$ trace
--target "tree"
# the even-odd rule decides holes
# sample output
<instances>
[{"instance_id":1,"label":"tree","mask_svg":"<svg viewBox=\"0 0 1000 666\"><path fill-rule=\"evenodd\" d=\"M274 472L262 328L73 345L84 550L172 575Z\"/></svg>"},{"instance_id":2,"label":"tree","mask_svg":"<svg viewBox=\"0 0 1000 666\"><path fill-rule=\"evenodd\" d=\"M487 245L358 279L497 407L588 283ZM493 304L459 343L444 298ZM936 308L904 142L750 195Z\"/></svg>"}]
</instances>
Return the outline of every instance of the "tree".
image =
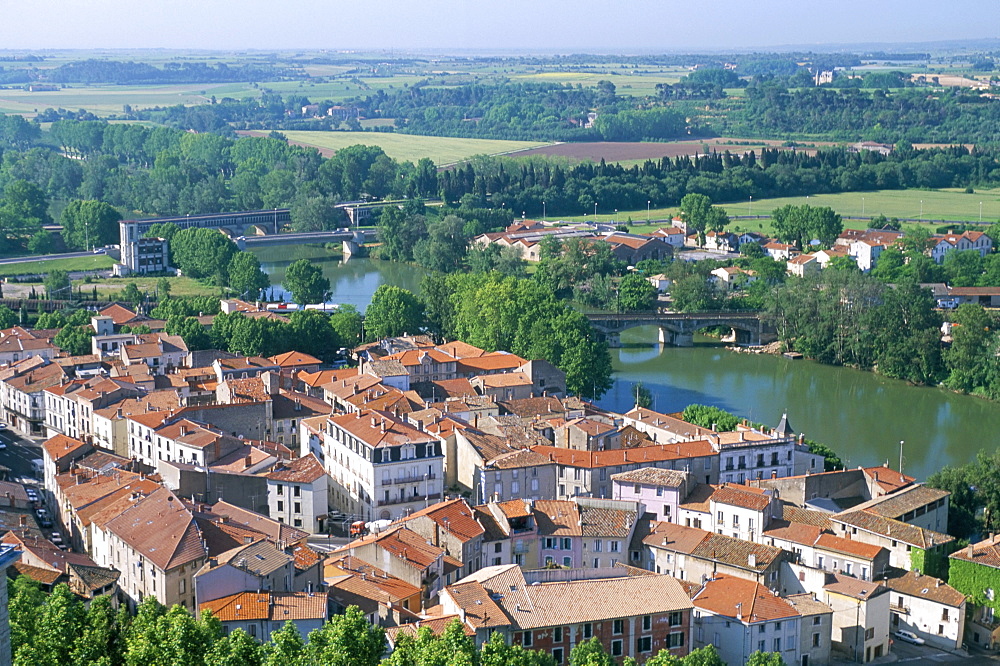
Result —
<instances>
[{"instance_id":1,"label":"tree","mask_svg":"<svg viewBox=\"0 0 1000 666\"><path fill-rule=\"evenodd\" d=\"M134 282L129 282L119 296L120 300L137 307L144 301L144 295L139 290Z\"/></svg>"},{"instance_id":2,"label":"tree","mask_svg":"<svg viewBox=\"0 0 1000 666\"><path fill-rule=\"evenodd\" d=\"M64 240L69 247L85 250L114 243L119 236L118 222L123 218L116 209L103 201L87 200L75 200L70 202L63 211L61 221L64 229L62 234Z\"/></svg>"},{"instance_id":3,"label":"tree","mask_svg":"<svg viewBox=\"0 0 1000 666\"><path fill-rule=\"evenodd\" d=\"M172 315L167 320L165 330L168 335L180 335L190 351L212 349L212 341L210 335L196 318L179 315Z\"/></svg>"},{"instance_id":4,"label":"tree","mask_svg":"<svg viewBox=\"0 0 1000 666\"><path fill-rule=\"evenodd\" d=\"M651 310L656 300L657 292L653 284L639 273L631 272L622 278L619 285L618 298L618 308L624 312Z\"/></svg>"},{"instance_id":5,"label":"tree","mask_svg":"<svg viewBox=\"0 0 1000 666\"><path fill-rule=\"evenodd\" d=\"M615 666L615 661L605 650L602 644L598 638L595 636L588 640L581 642L574 646L570 653L569 662L569 666Z\"/></svg>"},{"instance_id":6,"label":"tree","mask_svg":"<svg viewBox=\"0 0 1000 666\"><path fill-rule=\"evenodd\" d=\"M363 329L363 318L354 306L349 304L342 304L336 313L329 316L330 324L338 341L344 346L353 347L360 343Z\"/></svg>"},{"instance_id":7,"label":"tree","mask_svg":"<svg viewBox=\"0 0 1000 666\"><path fill-rule=\"evenodd\" d=\"M0 330L3 330L19 325L19 316L11 309L4 305L0 305Z\"/></svg>"},{"instance_id":8,"label":"tree","mask_svg":"<svg viewBox=\"0 0 1000 666\"><path fill-rule=\"evenodd\" d=\"M440 221L429 225L427 237L418 240L412 250L414 260L420 265L430 269L442 272L452 272L461 268L466 252L467 240L463 232L464 221L456 215L449 215Z\"/></svg>"},{"instance_id":9,"label":"tree","mask_svg":"<svg viewBox=\"0 0 1000 666\"><path fill-rule=\"evenodd\" d=\"M330 287L330 282L328 278L324 277L321 269L313 265L306 259L301 259L292 263L287 269L282 284L286 291L290 292L294 301L300 304L315 303L321 303L325 301Z\"/></svg>"},{"instance_id":10,"label":"tree","mask_svg":"<svg viewBox=\"0 0 1000 666\"><path fill-rule=\"evenodd\" d=\"M71 298L71 283L67 272L60 269L51 269L43 281L46 290L46 294L49 299L67 299Z\"/></svg>"},{"instance_id":11,"label":"tree","mask_svg":"<svg viewBox=\"0 0 1000 666\"><path fill-rule=\"evenodd\" d=\"M424 321L422 308L417 298L410 292L398 287L382 284L374 293L370 304L365 313L365 325L366 337L371 340L398 336L405 333L414 334L419 332Z\"/></svg>"},{"instance_id":12,"label":"tree","mask_svg":"<svg viewBox=\"0 0 1000 666\"><path fill-rule=\"evenodd\" d=\"M90 340L94 334L94 330L88 326L66 326L52 339L54 344L71 355L76 356L89 354L91 350L91 344Z\"/></svg>"},{"instance_id":13,"label":"tree","mask_svg":"<svg viewBox=\"0 0 1000 666\"><path fill-rule=\"evenodd\" d=\"M711 212L712 208L712 199L705 195L696 193L691 193L684 196L681 200L680 204L681 218L687 226L690 234L691 231L704 232L708 225L710 220L715 220Z\"/></svg>"},{"instance_id":14,"label":"tree","mask_svg":"<svg viewBox=\"0 0 1000 666\"><path fill-rule=\"evenodd\" d=\"M222 286L228 283L228 269L231 259L237 250L235 244L217 230L193 227L176 232L170 244L173 262L189 277L212 279L217 285Z\"/></svg>"},{"instance_id":15,"label":"tree","mask_svg":"<svg viewBox=\"0 0 1000 666\"><path fill-rule=\"evenodd\" d=\"M125 618L113 609L110 597L103 595L92 600L83 620L83 627L73 645L72 654L72 663L76 666L115 666L121 663L122 650L124 646L123 627L120 621Z\"/></svg>"},{"instance_id":16,"label":"tree","mask_svg":"<svg viewBox=\"0 0 1000 666\"><path fill-rule=\"evenodd\" d=\"M998 372L996 352L998 348L998 339L995 322L989 313L981 306L966 303L959 306L952 318L952 344L944 356L949 373L944 383L951 389L965 392L982 391L995 382Z\"/></svg>"},{"instance_id":17,"label":"tree","mask_svg":"<svg viewBox=\"0 0 1000 666\"><path fill-rule=\"evenodd\" d=\"M266 648L259 643L256 639L250 636L242 628L237 628L216 642L211 649L206 657L206 663L212 666L263 666Z\"/></svg>"},{"instance_id":18,"label":"tree","mask_svg":"<svg viewBox=\"0 0 1000 666\"><path fill-rule=\"evenodd\" d=\"M51 233L43 229L32 235L28 242L27 247L30 253L38 255L50 254L54 252L55 248L55 242Z\"/></svg>"},{"instance_id":19,"label":"tree","mask_svg":"<svg viewBox=\"0 0 1000 666\"><path fill-rule=\"evenodd\" d=\"M718 432L734 431L740 422L739 418L717 407L697 404L691 404L684 409L682 417L685 421L704 428L709 428Z\"/></svg>"},{"instance_id":20,"label":"tree","mask_svg":"<svg viewBox=\"0 0 1000 666\"><path fill-rule=\"evenodd\" d=\"M651 408L653 403L653 398L651 390L642 383L644 382L638 381L633 386L635 397L635 406L643 408Z\"/></svg>"},{"instance_id":21,"label":"tree","mask_svg":"<svg viewBox=\"0 0 1000 666\"><path fill-rule=\"evenodd\" d=\"M292 228L296 232L307 232L334 229L346 222L344 210L336 207L336 200L325 196L307 196L303 195L296 198L291 207L290 211Z\"/></svg>"},{"instance_id":22,"label":"tree","mask_svg":"<svg viewBox=\"0 0 1000 666\"><path fill-rule=\"evenodd\" d=\"M772 228L779 239L787 243L795 243L799 248L803 248L813 239L819 240L823 245L831 245L843 230L842 218L829 207L814 207L807 205L797 206L787 205L772 211Z\"/></svg>"},{"instance_id":23,"label":"tree","mask_svg":"<svg viewBox=\"0 0 1000 666\"><path fill-rule=\"evenodd\" d=\"M242 298L256 298L261 290L267 288L270 284L269 276L261 270L260 262L252 252L240 251L235 253L230 261L228 268L229 286Z\"/></svg>"},{"instance_id":24,"label":"tree","mask_svg":"<svg viewBox=\"0 0 1000 666\"><path fill-rule=\"evenodd\" d=\"M336 615L320 628L310 633L307 651L314 663L329 666L378 666L385 649L385 632L381 627L370 624L357 606L349 606L343 614ZM450 624L442 637L446 642L450 636ZM464 639L464 625L458 622L458 631ZM473 653L476 645L470 641Z\"/></svg>"},{"instance_id":25,"label":"tree","mask_svg":"<svg viewBox=\"0 0 1000 666\"><path fill-rule=\"evenodd\" d=\"M412 261L414 250L418 242L427 235L427 222L422 210L422 204L416 205L409 202L403 210L393 205L383 208L379 216L378 229L380 245L378 252L379 258L395 261Z\"/></svg>"},{"instance_id":26,"label":"tree","mask_svg":"<svg viewBox=\"0 0 1000 666\"><path fill-rule=\"evenodd\" d=\"M779 653L769 652L757 651L752 653L746 663L749 666L785 666L786 663Z\"/></svg>"},{"instance_id":27,"label":"tree","mask_svg":"<svg viewBox=\"0 0 1000 666\"><path fill-rule=\"evenodd\" d=\"M331 362L337 355L337 351L343 344L340 337L333 328L329 316L316 310L304 310L291 313L289 317L290 321L286 342L290 348L315 356L326 362Z\"/></svg>"},{"instance_id":28,"label":"tree","mask_svg":"<svg viewBox=\"0 0 1000 666\"><path fill-rule=\"evenodd\" d=\"M157 298L162 301L170 298L171 284L167 278L163 277L156 282L156 288Z\"/></svg>"},{"instance_id":29,"label":"tree","mask_svg":"<svg viewBox=\"0 0 1000 666\"><path fill-rule=\"evenodd\" d=\"M52 224L52 220L48 213L48 201L44 192L37 186L25 180L12 180L6 187L4 193L4 200L0 208L0 227L9 235L15 237L28 237L41 230L44 225Z\"/></svg>"}]
</instances>

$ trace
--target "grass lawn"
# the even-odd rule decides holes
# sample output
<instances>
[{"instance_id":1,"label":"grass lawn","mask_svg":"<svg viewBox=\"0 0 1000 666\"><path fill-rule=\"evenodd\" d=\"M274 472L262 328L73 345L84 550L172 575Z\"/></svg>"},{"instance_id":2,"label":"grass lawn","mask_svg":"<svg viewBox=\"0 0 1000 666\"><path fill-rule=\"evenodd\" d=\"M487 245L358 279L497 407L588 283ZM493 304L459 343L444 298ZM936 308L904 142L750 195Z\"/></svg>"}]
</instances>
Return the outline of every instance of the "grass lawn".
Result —
<instances>
[{"instance_id":1,"label":"grass lawn","mask_svg":"<svg viewBox=\"0 0 1000 666\"><path fill-rule=\"evenodd\" d=\"M81 281L74 281L74 286L80 286L85 293L96 286L100 295L112 294L124 290L127 284L134 283L141 292L155 292L157 282L162 278L152 277L127 277L125 278L111 278L94 281L88 284ZM171 296L214 296L219 295L219 288L188 277L168 277Z\"/></svg>"},{"instance_id":2,"label":"grass lawn","mask_svg":"<svg viewBox=\"0 0 1000 666\"><path fill-rule=\"evenodd\" d=\"M843 216L862 216L862 196L865 217L883 214L888 217L923 219L932 227L940 226L940 220L979 221L979 202L982 202L982 219L984 223L1000 220L1000 188L967 193L958 189L934 190L887 190L754 200L751 208L749 202L722 205L730 216L767 215L774 209L788 204L795 205L828 206ZM651 208L648 219L661 221L646 226L647 210L618 211L617 216L598 210L598 222L616 221L625 225L630 217L635 224L629 228L636 233L645 233L670 223L669 219L679 213L678 207L665 208ZM769 219L754 220L733 220L730 229L770 232ZM867 228L868 220L844 219L844 228ZM593 221L593 214L561 218L549 218L570 221ZM923 201L923 218L919 217Z\"/></svg>"},{"instance_id":3,"label":"grass lawn","mask_svg":"<svg viewBox=\"0 0 1000 666\"><path fill-rule=\"evenodd\" d=\"M59 269L69 272L74 271L97 270L110 269L115 261L107 255L95 255L86 257L50 260L46 261L27 261L9 264L0 264L0 276L10 276L28 274L42 274Z\"/></svg>"},{"instance_id":4,"label":"grass lawn","mask_svg":"<svg viewBox=\"0 0 1000 666\"><path fill-rule=\"evenodd\" d=\"M512 141L458 138L370 132L283 131L289 140L321 148L336 150L347 146L359 144L381 147L388 156L398 160L415 162L424 157L431 158L438 166L461 161L478 154L496 154L545 146L550 144L543 142Z\"/></svg>"}]
</instances>

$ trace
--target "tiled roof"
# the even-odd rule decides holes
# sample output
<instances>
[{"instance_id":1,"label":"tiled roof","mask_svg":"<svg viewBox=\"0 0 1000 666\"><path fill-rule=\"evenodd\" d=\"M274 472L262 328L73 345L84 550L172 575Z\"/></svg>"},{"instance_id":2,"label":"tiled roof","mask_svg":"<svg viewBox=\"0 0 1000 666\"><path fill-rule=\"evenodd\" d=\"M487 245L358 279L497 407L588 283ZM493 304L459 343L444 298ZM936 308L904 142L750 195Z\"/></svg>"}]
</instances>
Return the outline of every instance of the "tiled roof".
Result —
<instances>
[{"instance_id":1,"label":"tiled roof","mask_svg":"<svg viewBox=\"0 0 1000 666\"><path fill-rule=\"evenodd\" d=\"M681 585L674 578L664 575L629 576L624 569L622 577L588 579L527 584L524 575L516 565L486 567L463 580L459 585L446 588L468 615L471 610L487 610L480 615L482 624L470 623L474 626L500 626L510 623L520 630L603 621L648 614L658 614L692 609L691 601ZM501 610L504 617L495 619L493 614ZM455 595L455 587L464 588Z\"/></svg>"},{"instance_id":2,"label":"tiled roof","mask_svg":"<svg viewBox=\"0 0 1000 666\"><path fill-rule=\"evenodd\" d=\"M206 552L192 514L170 490L163 488L142 499L119 516L107 522L104 529L115 534L141 555L164 571L169 570L205 556Z\"/></svg>"},{"instance_id":3,"label":"tiled roof","mask_svg":"<svg viewBox=\"0 0 1000 666\"><path fill-rule=\"evenodd\" d=\"M238 622L268 620L282 623L286 621L327 619L327 595L302 592L243 592L200 604L199 608L201 612L209 611L222 622Z\"/></svg>"},{"instance_id":4,"label":"tiled roof","mask_svg":"<svg viewBox=\"0 0 1000 666\"><path fill-rule=\"evenodd\" d=\"M696 557L718 561L730 566L762 572L784 554L781 548L769 546L709 532L707 537L696 546L691 554ZM754 564L750 563L750 555L754 555Z\"/></svg>"},{"instance_id":5,"label":"tiled roof","mask_svg":"<svg viewBox=\"0 0 1000 666\"><path fill-rule=\"evenodd\" d=\"M366 372L380 378L384 377L407 376L409 372L402 363L397 360L374 360L365 364Z\"/></svg>"},{"instance_id":6,"label":"tiled roof","mask_svg":"<svg viewBox=\"0 0 1000 666\"><path fill-rule=\"evenodd\" d=\"M326 474L325 469L312 452L311 453L305 456L283 463L268 474L267 478L272 481L276 481L292 483L312 483Z\"/></svg>"},{"instance_id":7,"label":"tiled roof","mask_svg":"<svg viewBox=\"0 0 1000 666\"><path fill-rule=\"evenodd\" d=\"M503 453L486 462L486 466L497 469L518 469L526 467L531 467L554 464L545 456L529 449L519 449L519 450Z\"/></svg>"},{"instance_id":8,"label":"tiled roof","mask_svg":"<svg viewBox=\"0 0 1000 666\"><path fill-rule=\"evenodd\" d=\"M53 437L45 441L42 446L44 450L53 461L59 461L66 457L71 455L80 449L89 446L85 443L61 434L58 434Z\"/></svg>"},{"instance_id":9,"label":"tiled roof","mask_svg":"<svg viewBox=\"0 0 1000 666\"><path fill-rule=\"evenodd\" d=\"M836 515L833 520L891 539L909 544L922 549L929 549L945 543L954 542L954 537L892 519L877 515L868 511L851 510Z\"/></svg>"},{"instance_id":10,"label":"tiled roof","mask_svg":"<svg viewBox=\"0 0 1000 666\"><path fill-rule=\"evenodd\" d=\"M457 359L475 357L481 356L485 353L484 350L461 341L453 341L443 344L437 345L437 349Z\"/></svg>"},{"instance_id":11,"label":"tiled roof","mask_svg":"<svg viewBox=\"0 0 1000 666\"><path fill-rule=\"evenodd\" d=\"M583 536L628 538L632 528L638 518L637 512L623 509L615 509L589 506L585 504L580 507L581 532Z\"/></svg>"},{"instance_id":12,"label":"tiled roof","mask_svg":"<svg viewBox=\"0 0 1000 666\"><path fill-rule=\"evenodd\" d=\"M97 312L101 316L106 316L111 317L115 325L120 325L127 324L138 317L137 313L129 310L118 304L113 304Z\"/></svg>"},{"instance_id":13,"label":"tiled roof","mask_svg":"<svg viewBox=\"0 0 1000 666\"><path fill-rule=\"evenodd\" d=\"M295 568L299 571L305 571L311 568L318 563L322 561L323 556L319 553L303 543L292 547L292 555Z\"/></svg>"},{"instance_id":14,"label":"tiled roof","mask_svg":"<svg viewBox=\"0 0 1000 666\"><path fill-rule=\"evenodd\" d=\"M513 370L525 364L526 360L516 355L504 352L492 352L476 357L469 357L458 360L458 371L465 374L479 374L484 371Z\"/></svg>"},{"instance_id":15,"label":"tiled roof","mask_svg":"<svg viewBox=\"0 0 1000 666\"><path fill-rule=\"evenodd\" d=\"M830 514L794 506L783 502L779 504L779 510L778 514L781 519L794 523L798 523L816 526L822 530L829 529L831 525L830 520Z\"/></svg>"},{"instance_id":16,"label":"tiled roof","mask_svg":"<svg viewBox=\"0 0 1000 666\"><path fill-rule=\"evenodd\" d=\"M785 600L791 604L803 617L822 614L832 614L833 610L830 606L815 599L812 593L803 593L801 594L795 594L784 596Z\"/></svg>"},{"instance_id":17,"label":"tiled roof","mask_svg":"<svg viewBox=\"0 0 1000 666\"><path fill-rule=\"evenodd\" d=\"M239 546L217 555L218 566L229 565L257 576L266 576L287 566L291 562L292 557L280 550L271 542L265 540L261 540L250 544ZM206 563L205 570L215 568Z\"/></svg>"},{"instance_id":18,"label":"tiled roof","mask_svg":"<svg viewBox=\"0 0 1000 666\"><path fill-rule=\"evenodd\" d=\"M393 603L420 594L419 588L360 559L352 556L347 555L327 559L325 577L329 578L342 572L348 574L353 581L350 585L344 582L338 582L332 586L349 588L356 593L367 591L368 595L375 589L381 597Z\"/></svg>"},{"instance_id":19,"label":"tiled roof","mask_svg":"<svg viewBox=\"0 0 1000 666\"><path fill-rule=\"evenodd\" d=\"M826 582L823 589L827 591L857 599L866 600L888 590L881 582L873 581L864 581L847 575L832 573L827 573Z\"/></svg>"},{"instance_id":20,"label":"tiled roof","mask_svg":"<svg viewBox=\"0 0 1000 666\"><path fill-rule=\"evenodd\" d=\"M485 387L497 388L532 385L530 378L524 372L508 372L510 373L483 375L476 376L472 379L479 382Z\"/></svg>"},{"instance_id":21,"label":"tiled roof","mask_svg":"<svg viewBox=\"0 0 1000 666\"><path fill-rule=\"evenodd\" d=\"M516 450L510 443L506 437L480 432L470 428L463 431L463 435L468 442L484 461L489 461L497 459Z\"/></svg>"},{"instance_id":22,"label":"tiled roof","mask_svg":"<svg viewBox=\"0 0 1000 666\"><path fill-rule=\"evenodd\" d=\"M224 501L220 501L211 506L211 512L224 517L235 524L244 526L264 535L273 542L289 544L301 541L307 537L308 533L300 529L285 524L258 513L237 506Z\"/></svg>"},{"instance_id":23,"label":"tiled roof","mask_svg":"<svg viewBox=\"0 0 1000 666\"><path fill-rule=\"evenodd\" d=\"M715 488L710 501L744 508L760 512L765 510L769 505L772 499L763 490L746 486L736 486L724 484Z\"/></svg>"},{"instance_id":24,"label":"tiled roof","mask_svg":"<svg viewBox=\"0 0 1000 666\"><path fill-rule=\"evenodd\" d=\"M92 592L99 590L118 581L122 573L112 568L70 563L68 569L86 588Z\"/></svg>"},{"instance_id":25,"label":"tiled roof","mask_svg":"<svg viewBox=\"0 0 1000 666\"><path fill-rule=\"evenodd\" d=\"M828 533L824 533L819 535L815 543L815 547L851 555L869 560L873 560L884 550L882 547L836 536Z\"/></svg>"},{"instance_id":26,"label":"tiled roof","mask_svg":"<svg viewBox=\"0 0 1000 666\"><path fill-rule=\"evenodd\" d=\"M612 480L620 483L659 486L674 488L678 488L684 485L689 475L687 472L678 470L669 470L651 467L645 467L638 469L611 475Z\"/></svg>"},{"instance_id":27,"label":"tiled roof","mask_svg":"<svg viewBox=\"0 0 1000 666\"><path fill-rule=\"evenodd\" d=\"M451 533L464 542L483 535L484 530L475 517L472 507L462 498L458 498L437 503L426 508L415 512L400 521L404 524L416 517L425 516L429 518L442 528Z\"/></svg>"},{"instance_id":28,"label":"tiled roof","mask_svg":"<svg viewBox=\"0 0 1000 666\"><path fill-rule=\"evenodd\" d=\"M715 491L715 487L708 484L697 484L690 490L688 494L680 504L681 508L702 513L708 513L710 510L710 501Z\"/></svg>"},{"instance_id":29,"label":"tiled roof","mask_svg":"<svg viewBox=\"0 0 1000 666\"><path fill-rule=\"evenodd\" d=\"M696 457L713 456L715 452L709 442L701 440L690 442L682 442L671 444L647 446L625 449L598 451L580 451L550 446L535 446L531 449L546 455L561 465L584 468L593 468L608 467L629 464L642 464Z\"/></svg>"},{"instance_id":30,"label":"tiled roof","mask_svg":"<svg viewBox=\"0 0 1000 666\"><path fill-rule=\"evenodd\" d=\"M905 514L916 509L950 496L950 492L921 485L915 485L865 503L853 508L866 510L888 518L901 519Z\"/></svg>"},{"instance_id":31,"label":"tiled roof","mask_svg":"<svg viewBox=\"0 0 1000 666\"><path fill-rule=\"evenodd\" d=\"M363 410L356 413L330 416L329 421L374 448L382 446L398 446L408 443L435 441L438 440L387 412L371 410Z\"/></svg>"},{"instance_id":32,"label":"tiled roof","mask_svg":"<svg viewBox=\"0 0 1000 666\"><path fill-rule=\"evenodd\" d=\"M886 492L892 492L909 485L915 481L915 478L903 474L885 466L864 468L863 472Z\"/></svg>"},{"instance_id":33,"label":"tiled roof","mask_svg":"<svg viewBox=\"0 0 1000 666\"><path fill-rule=\"evenodd\" d=\"M538 534L544 536L582 536L582 531L577 504L571 501L561 500L539 500L534 503L534 514L536 521Z\"/></svg>"},{"instance_id":34,"label":"tiled roof","mask_svg":"<svg viewBox=\"0 0 1000 666\"><path fill-rule=\"evenodd\" d=\"M298 419L331 413L331 406L322 400L302 393L289 391L282 389L277 396L272 396L272 408L273 418L277 420Z\"/></svg>"},{"instance_id":35,"label":"tiled roof","mask_svg":"<svg viewBox=\"0 0 1000 666\"><path fill-rule=\"evenodd\" d=\"M496 505L504 515L508 518L528 517L533 515L531 506L524 499L514 499L497 503Z\"/></svg>"},{"instance_id":36,"label":"tiled roof","mask_svg":"<svg viewBox=\"0 0 1000 666\"><path fill-rule=\"evenodd\" d=\"M924 575L917 571L908 571L899 576L888 578L885 582L887 587L894 592L916 597L954 607L960 607L966 600L966 595L939 579L931 576Z\"/></svg>"},{"instance_id":37,"label":"tiled roof","mask_svg":"<svg viewBox=\"0 0 1000 666\"><path fill-rule=\"evenodd\" d=\"M290 351L285 353L273 356L269 358L271 362L283 368L291 368L314 365L318 366L322 364L321 360L315 357L305 353L294 351Z\"/></svg>"},{"instance_id":38,"label":"tiled roof","mask_svg":"<svg viewBox=\"0 0 1000 666\"><path fill-rule=\"evenodd\" d=\"M565 413L566 409L558 398L550 396L544 396L502 401L498 403L505 413L516 415L525 419L530 419L535 417L548 418L552 415L561 415Z\"/></svg>"},{"instance_id":39,"label":"tiled roof","mask_svg":"<svg viewBox=\"0 0 1000 666\"><path fill-rule=\"evenodd\" d=\"M766 587L754 581L727 575L718 574L714 578L707 580L701 590L693 597L692 602L695 607L722 616L739 620L748 624L798 617L800 612L786 600L774 594Z\"/></svg>"},{"instance_id":40,"label":"tiled roof","mask_svg":"<svg viewBox=\"0 0 1000 666\"><path fill-rule=\"evenodd\" d=\"M460 582L448 588L448 593L457 605L464 610L466 623L476 629L509 626L511 622L486 588L479 582L474 580L466 582Z\"/></svg>"},{"instance_id":41,"label":"tiled roof","mask_svg":"<svg viewBox=\"0 0 1000 666\"><path fill-rule=\"evenodd\" d=\"M951 554L950 557L952 558L996 568L1000 568L1000 534L993 537L965 547Z\"/></svg>"},{"instance_id":42,"label":"tiled roof","mask_svg":"<svg viewBox=\"0 0 1000 666\"><path fill-rule=\"evenodd\" d=\"M386 628L386 637L393 646L401 633L416 637L421 629L427 628L435 636L440 636L450 624L457 621L462 627L464 633L468 636L475 636L475 631L467 625L462 623L458 615L441 616L429 617L397 626Z\"/></svg>"},{"instance_id":43,"label":"tiled roof","mask_svg":"<svg viewBox=\"0 0 1000 666\"><path fill-rule=\"evenodd\" d=\"M28 565L20 561L16 561L12 566L17 573L25 576L43 585L53 585L66 574L61 571L43 568Z\"/></svg>"},{"instance_id":44,"label":"tiled roof","mask_svg":"<svg viewBox=\"0 0 1000 666\"><path fill-rule=\"evenodd\" d=\"M378 534L370 535L352 542L343 548L335 552L339 554L346 549L354 548L371 543L376 543L390 554L420 570L426 570L440 557L444 557L445 562L460 568L461 562L445 554L444 550L428 543L424 538L418 535L404 525L400 524Z\"/></svg>"},{"instance_id":45,"label":"tiled roof","mask_svg":"<svg viewBox=\"0 0 1000 666\"><path fill-rule=\"evenodd\" d=\"M763 536L772 538L778 540L805 545L813 545L820 536L824 529L817 526L780 520L771 520L769 527L763 532Z\"/></svg>"},{"instance_id":46,"label":"tiled roof","mask_svg":"<svg viewBox=\"0 0 1000 666\"><path fill-rule=\"evenodd\" d=\"M507 539L508 535L492 513L485 506L478 506L474 508L476 517L479 523L483 526L484 530L483 541L488 542L501 541Z\"/></svg>"}]
</instances>

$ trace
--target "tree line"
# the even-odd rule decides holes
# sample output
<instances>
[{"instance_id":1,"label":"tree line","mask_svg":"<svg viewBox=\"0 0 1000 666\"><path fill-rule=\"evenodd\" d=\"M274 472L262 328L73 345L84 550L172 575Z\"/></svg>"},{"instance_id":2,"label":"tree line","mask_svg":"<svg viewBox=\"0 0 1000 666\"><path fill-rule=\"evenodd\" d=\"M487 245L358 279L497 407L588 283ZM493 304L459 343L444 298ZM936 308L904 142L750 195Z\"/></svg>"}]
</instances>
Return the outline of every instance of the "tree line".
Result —
<instances>
[{"instance_id":1,"label":"tree line","mask_svg":"<svg viewBox=\"0 0 1000 666\"><path fill-rule=\"evenodd\" d=\"M398 632L392 654L384 656L388 644L383 627L371 625L357 607L352 605L303 637L292 620L287 622L263 643L240 628L225 633L222 623L208 611L197 618L179 604L167 609L150 596L131 614L123 604L116 609L108 596L99 596L86 605L62 583L47 594L25 575L13 581L9 606L13 663L17 666L343 666L557 666L552 654L505 643L502 633L496 632L479 648L459 620L454 620L437 636L426 626L413 633ZM650 666L724 666L716 648L710 645L678 658L663 650L644 662ZM570 666L613 666L617 664L596 637L572 647L567 662ZM757 651L746 662L752 666L780 666L784 663L778 654ZM625 666L636 666L636 659L625 657Z\"/></svg>"}]
</instances>

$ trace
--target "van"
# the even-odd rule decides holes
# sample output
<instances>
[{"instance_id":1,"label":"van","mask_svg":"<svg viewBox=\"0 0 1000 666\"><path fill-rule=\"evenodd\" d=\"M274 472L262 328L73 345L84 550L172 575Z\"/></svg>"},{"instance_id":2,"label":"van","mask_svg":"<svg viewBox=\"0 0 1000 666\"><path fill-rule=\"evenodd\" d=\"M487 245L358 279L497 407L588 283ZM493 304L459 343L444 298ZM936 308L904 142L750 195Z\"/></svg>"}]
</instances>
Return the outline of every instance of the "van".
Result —
<instances>
[{"instance_id":1,"label":"van","mask_svg":"<svg viewBox=\"0 0 1000 666\"><path fill-rule=\"evenodd\" d=\"M42 475L44 468L44 463L43 459L33 459L31 462L32 470L35 475Z\"/></svg>"}]
</instances>

